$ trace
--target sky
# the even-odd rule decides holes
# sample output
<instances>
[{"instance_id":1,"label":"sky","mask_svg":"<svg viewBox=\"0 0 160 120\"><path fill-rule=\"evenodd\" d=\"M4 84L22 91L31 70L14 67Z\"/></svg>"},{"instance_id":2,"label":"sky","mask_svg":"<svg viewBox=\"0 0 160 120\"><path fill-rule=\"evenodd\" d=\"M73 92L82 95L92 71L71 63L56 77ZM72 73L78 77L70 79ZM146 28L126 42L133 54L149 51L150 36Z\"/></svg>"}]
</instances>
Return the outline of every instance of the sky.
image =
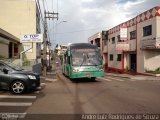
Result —
<instances>
[{"instance_id":1,"label":"sky","mask_svg":"<svg viewBox=\"0 0 160 120\"><path fill-rule=\"evenodd\" d=\"M45 6L48 11L57 13L58 11L59 15L59 19L50 20L46 21L48 22L48 28L50 39L51 42L53 47L57 44L61 45L65 45L69 43L71 43L88 42L88 38L98 32L100 32L103 30L107 30L136 16L143 12L152 8L156 6L160 6L160 0L45 0ZM67 21L68 22L63 22L63 21ZM44 0L40 0L41 2ZM41 3L41 7L43 7L42 5Z\"/></svg>"}]
</instances>

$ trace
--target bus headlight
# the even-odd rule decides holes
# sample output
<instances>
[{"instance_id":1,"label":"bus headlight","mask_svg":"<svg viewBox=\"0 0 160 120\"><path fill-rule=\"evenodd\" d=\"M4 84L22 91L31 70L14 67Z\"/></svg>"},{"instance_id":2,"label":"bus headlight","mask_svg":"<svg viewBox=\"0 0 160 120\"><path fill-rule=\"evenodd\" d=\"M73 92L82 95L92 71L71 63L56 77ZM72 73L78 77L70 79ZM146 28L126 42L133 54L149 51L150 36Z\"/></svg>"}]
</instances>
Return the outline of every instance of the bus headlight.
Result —
<instances>
[{"instance_id":1,"label":"bus headlight","mask_svg":"<svg viewBox=\"0 0 160 120\"><path fill-rule=\"evenodd\" d=\"M103 66L100 66L99 69L99 71L103 71L104 70Z\"/></svg>"},{"instance_id":2,"label":"bus headlight","mask_svg":"<svg viewBox=\"0 0 160 120\"><path fill-rule=\"evenodd\" d=\"M75 68L73 68L73 72L79 72L79 70Z\"/></svg>"}]
</instances>

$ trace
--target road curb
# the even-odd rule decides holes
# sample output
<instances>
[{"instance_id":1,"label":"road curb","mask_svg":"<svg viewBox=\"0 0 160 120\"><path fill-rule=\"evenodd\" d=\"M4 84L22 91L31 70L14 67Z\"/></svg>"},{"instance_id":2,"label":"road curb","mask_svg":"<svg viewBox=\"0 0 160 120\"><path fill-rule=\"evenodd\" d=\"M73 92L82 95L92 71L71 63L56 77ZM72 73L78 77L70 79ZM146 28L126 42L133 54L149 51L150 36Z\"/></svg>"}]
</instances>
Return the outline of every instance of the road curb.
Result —
<instances>
[{"instance_id":1,"label":"road curb","mask_svg":"<svg viewBox=\"0 0 160 120\"><path fill-rule=\"evenodd\" d=\"M127 76L121 76L108 74L104 74L107 76L116 77L124 78L133 79L131 77Z\"/></svg>"}]
</instances>

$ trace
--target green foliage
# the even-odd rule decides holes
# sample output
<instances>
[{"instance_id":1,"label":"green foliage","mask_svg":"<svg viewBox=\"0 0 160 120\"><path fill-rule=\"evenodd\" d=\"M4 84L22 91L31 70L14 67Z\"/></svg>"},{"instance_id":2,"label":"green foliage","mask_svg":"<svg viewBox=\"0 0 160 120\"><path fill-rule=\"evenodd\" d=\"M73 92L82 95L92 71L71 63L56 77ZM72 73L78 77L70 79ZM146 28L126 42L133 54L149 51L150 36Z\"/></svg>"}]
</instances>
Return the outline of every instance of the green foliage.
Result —
<instances>
[{"instance_id":1,"label":"green foliage","mask_svg":"<svg viewBox=\"0 0 160 120\"><path fill-rule=\"evenodd\" d=\"M58 44L57 44L55 48L58 48Z\"/></svg>"},{"instance_id":2,"label":"green foliage","mask_svg":"<svg viewBox=\"0 0 160 120\"><path fill-rule=\"evenodd\" d=\"M129 71L129 68L130 67L126 66L125 70Z\"/></svg>"},{"instance_id":3,"label":"green foliage","mask_svg":"<svg viewBox=\"0 0 160 120\"><path fill-rule=\"evenodd\" d=\"M153 71L149 70L146 70L147 73L158 74L160 74L160 67L155 70Z\"/></svg>"},{"instance_id":4,"label":"green foliage","mask_svg":"<svg viewBox=\"0 0 160 120\"><path fill-rule=\"evenodd\" d=\"M58 50L56 49L53 51L56 53L58 53Z\"/></svg>"},{"instance_id":5,"label":"green foliage","mask_svg":"<svg viewBox=\"0 0 160 120\"><path fill-rule=\"evenodd\" d=\"M23 63L23 66L30 66L30 64L31 64L29 60L25 59Z\"/></svg>"},{"instance_id":6,"label":"green foliage","mask_svg":"<svg viewBox=\"0 0 160 120\"><path fill-rule=\"evenodd\" d=\"M6 58L4 56L0 55L0 58Z\"/></svg>"}]
</instances>

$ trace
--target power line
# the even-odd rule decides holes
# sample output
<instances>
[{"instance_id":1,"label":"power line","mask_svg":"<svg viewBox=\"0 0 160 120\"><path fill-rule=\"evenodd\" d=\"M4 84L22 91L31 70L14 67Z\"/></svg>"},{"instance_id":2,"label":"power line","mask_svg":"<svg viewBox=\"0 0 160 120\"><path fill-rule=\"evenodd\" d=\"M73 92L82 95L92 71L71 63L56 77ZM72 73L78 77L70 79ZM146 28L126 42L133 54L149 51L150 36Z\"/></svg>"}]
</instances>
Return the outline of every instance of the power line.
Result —
<instances>
[{"instance_id":1,"label":"power line","mask_svg":"<svg viewBox=\"0 0 160 120\"><path fill-rule=\"evenodd\" d=\"M49 11L48 4L47 6L47 1L45 0L46 6L46 11ZM50 41L50 35L48 30L47 31L48 41ZM49 28L50 29L47 23L47 29ZM50 20L49 23L50 25Z\"/></svg>"},{"instance_id":2,"label":"power line","mask_svg":"<svg viewBox=\"0 0 160 120\"><path fill-rule=\"evenodd\" d=\"M45 12L46 8L45 10L45 5L44 0L42 2L44 10Z\"/></svg>"},{"instance_id":3,"label":"power line","mask_svg":"<svg viewBox=\"0 0 160 120\"><path fill-rule=\"evenodd\" d=\"M43 16L41 10L40 3L39 5L39 0L36 0L36 2L40 16L41 21L43 25L42 24L42 28L44 24Z\"/></svg>"},{"instance_id":4,"label":"power line","mask_svg":"<svg viewBox=\"0 0 160 120\"><path fill-rule=\"evenodd\" d=\"M45 0L46 6L46 10L49 11L48 6L46 0Z\"/></svg>"},{"instance_id":5,"label":"power line","mask_svg":"<svg viewBox=\"0 0 160 120\"><path fill-rule=\"evenodd\" d=\"M57 14L59 10L58 1L58 0L57 1Z\"/></svg>"},{"instance_id":6,"label":"power line","mask_svg":"<svg viewBox=\"0 0 160 120\"><path fill-rule=\"evenodd\" d=\"M48 10L48 6L46 0L44 0L42 1L43 5L44 11L48 11L47 8ZM48 31L47 31L48 41L50 41L50 35ZM46 23L43 24L46 24L46 29L49 30L48 29L47 20ZM45 4L46 2L46 6L45 8Z\"/></svg>"},{"instance_id":7,"label":"power line","mask_svg":"<svg viewBox=\"0 0 160 120\"><path fill-rule=\"evenodd\" d=\"M53 9L53 0L52 1L52 11Z\"/></svg>"}]
</instances>

